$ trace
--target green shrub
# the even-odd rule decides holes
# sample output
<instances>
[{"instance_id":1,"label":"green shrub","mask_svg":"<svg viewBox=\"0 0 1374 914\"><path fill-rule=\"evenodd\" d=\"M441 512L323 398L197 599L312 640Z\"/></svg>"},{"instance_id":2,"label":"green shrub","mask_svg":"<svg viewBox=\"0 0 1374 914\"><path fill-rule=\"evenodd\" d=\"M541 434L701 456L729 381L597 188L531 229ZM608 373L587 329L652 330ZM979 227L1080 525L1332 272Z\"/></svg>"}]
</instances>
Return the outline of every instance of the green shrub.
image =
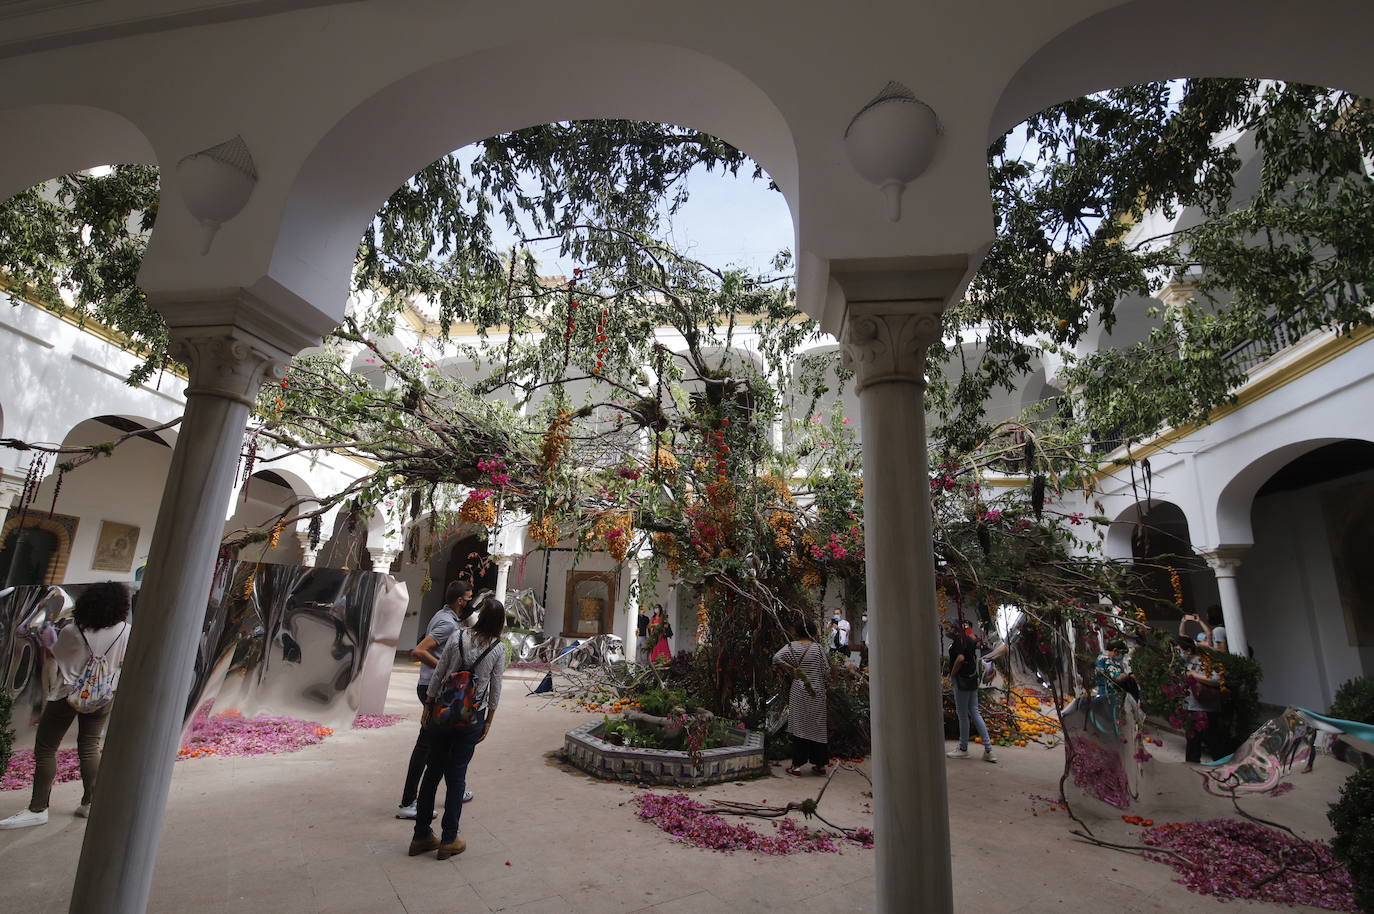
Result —
<instances>
[{"instance_id":1,"label":"green shrub","mask_svg":"<svg viewBox=\"0 0 1374 914\"><path fill-rule=\"evenodd\" d=\"M1352 775L1343 787L1338 800L1329 807L1328 818L1335 832L1332 847L1334 854L1345 863L1350 872L1356 900L1364 911L1374 911L1374 769L1364 769Z\"/></svg>"},{"instance_id":2,"label":"green shrub","mask_svg":"<svg viewBox=\"0 0 1374 914\"><path fill-rule=\"evenodd\" d=\"M0 686L0 778L3 778L7 771L13 748L14 731L11 725L13 702L13 695L6 689Z\"/></svg>"},{"instance_id":3,"label":"green shrub","mask_svg":"<svg viewBox=\"0 0 1374 914\"><path fill-rule=\"evenodd\" d=\"M1329 716L1340 719L1370 724L1374 724L1374 677L1361 677L1344 682L1337 691L1329 712Z\"/></svg>"},{"instance_id":4,"label":"green shrub","mask_svg":"<svg viewBox=\"0 0 1374 914\"><path fill-rule=\"evenodd\" d=\"M831 667L831 680L827 688L827 718L830 754L839 758L866 758L871 752L870 709L869 682L867 674L836 660Z\"/></svg>"},{"instance_id":5,"label":"green shrub","mask_svg":"<svg viewBox=\"0 0 1374 914\"><path fill-rule=\"evenodd\" d=\"M680 689L651 688L639 694L638 698L640 710L644 713L655 716L665 716L671 713L674 708L681 707L685 709L691 708L698 703L689 701L687 693Z\"/></svg>"}]
</instances>

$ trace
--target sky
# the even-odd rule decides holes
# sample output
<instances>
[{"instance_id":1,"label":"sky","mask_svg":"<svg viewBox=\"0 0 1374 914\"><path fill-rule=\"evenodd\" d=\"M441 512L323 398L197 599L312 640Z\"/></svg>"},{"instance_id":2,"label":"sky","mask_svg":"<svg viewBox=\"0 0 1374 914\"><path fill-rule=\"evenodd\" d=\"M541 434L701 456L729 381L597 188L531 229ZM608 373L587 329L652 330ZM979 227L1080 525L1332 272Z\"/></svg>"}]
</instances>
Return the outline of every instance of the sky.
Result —
<instances>
[{"instance_id":1,"label":"sky","mask_svg":"<svg viewBox=\"0 0 1374 914\"><path fill-rule=\"evenodd\" d=\"M770 189L766 180L752 178L752 165L747 165L735 176L713 173L702 167L695 168L687 177L688 200L665 226L668 241L684 253L712 267L740 266L759 273L771 273L771 262L778 252L794 248L794 229L789 210L781 194ZM557 257L557 242L547 242L542 249L535 245L534 251L541 261L541 272L569 274L576 263ZM498 219L493 222L494 238L498 248L508 249L517 237ZM475 146L459 150L458 157L466 163L477 154Z\"/></svg>"}]
</instances>

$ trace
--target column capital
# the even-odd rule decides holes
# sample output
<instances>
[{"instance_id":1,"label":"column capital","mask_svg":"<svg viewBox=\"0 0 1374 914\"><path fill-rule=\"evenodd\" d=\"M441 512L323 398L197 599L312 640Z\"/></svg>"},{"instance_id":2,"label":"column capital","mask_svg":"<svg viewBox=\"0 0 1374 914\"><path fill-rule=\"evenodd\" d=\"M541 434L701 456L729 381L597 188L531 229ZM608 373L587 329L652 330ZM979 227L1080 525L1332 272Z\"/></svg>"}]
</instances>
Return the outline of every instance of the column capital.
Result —
<instances>
[{"instance_id":1,"label":"column capital","mask_svg":"<svg viewBox=\"0 0 1374 914\"><path fill-rule=\"evenodd\" d=\"M938 300L914 300L916 301L864 302L851 304L841 333L842 359L845 367L855 372L855 393L875 384L893 382L910 383L925 386L926 353L929 346L940 338L943 303Z\"/></svg>"},{"instance_id":2,"label":"column capital","mask_svg":"<svg viewBox=\"0 0 1374 914\"><path fill-rule=\"evenodd\" d=\"M291 356L305 347L316 344L328 327L304 324L245 289L233 289L176 293L164 292L149 297L150 304L165 315L171 340L168 348L172 357L186 364L191 379L186 396L212 396L254 406L253 397L264 376L276 376Z\"/></svg>"},{"instance_id":3,"label":"column capital","mask_svg":"<svg viewBox=\"0 0 1374 914\"><path fill-rule=\"evenodd\" d=\"M1244 559L1250 550L1251 545L1223 545L1205 549L1198 549L1196 553L1205 560L1217 576L1235 576Z\"/></svg>"},{"instance_id":4,"label":"column capital","mask_svg":"<svg viewBox=\"0 0 1374 914\"><path fill-rule=\"evenodd\" d=\"M1198 297L1200 293L1200 285L1196 282L1183 279L1174 279L1164 285L1155 295L1167 308L1177 308Z\"/></svg>"},{"instance_id":5,"label":"column capital","mask_svg":"<svg viewBox=\"0 0 1374 914\"><path fill-rule=\"evenodd\" d=\"M379 547L368 547L367 550L372 560L374 572L387 573L395 560L400 554L400 550L385 546Z\"/></svg>"}]
</instances>

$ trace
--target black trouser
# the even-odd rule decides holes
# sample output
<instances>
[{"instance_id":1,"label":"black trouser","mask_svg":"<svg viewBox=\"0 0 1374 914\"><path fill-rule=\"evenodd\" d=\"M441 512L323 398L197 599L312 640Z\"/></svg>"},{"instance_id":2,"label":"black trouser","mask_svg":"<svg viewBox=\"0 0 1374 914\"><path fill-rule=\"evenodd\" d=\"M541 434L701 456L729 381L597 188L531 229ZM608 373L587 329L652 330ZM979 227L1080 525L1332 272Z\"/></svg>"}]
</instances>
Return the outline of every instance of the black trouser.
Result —
<instances>
[{"instance_id":1,"label":"black trouser","mask_svg":"<svg viewBox=\"0 0 1374 914\"><path fill-rule=\"evenodd\" d=\"M416 802L418 789L425 769L429 751L429 737L427 729L422 724L410 758L400 807L408 807ZM422 705L427 701L428 684L417 685L417 694Z\"/></svg>"},{"instance_id":2,"label":"black trouser","mask_svg":"<svg viewBox=\"0 0 1374 914\"><path fill-rule=\"evenodd\" d=\"M1186 739L1185 756L1187 763L1200 764L1204 745L1213 762L1224 756L1224 737L1219 726L1220 715L1214 712L1189 712L1190 716L1203 718L1196 723L1206 722L1201 730L1196 729L1194 722L1190 720L1185 732Z\"/></svg>"},{"instance_id":3,"label":"black trouser","mask_svg":"<svg viewBox=\"0 0 1374 914\"><path fill-rule=\"evenodd\" d=\"M438 784L441 779L445 782L446 790L445 808L441 824L441 837L444 843L450 843L458 834L467 770L478 742L485 732L485 712L479 712L469 726L461 729L437 725L431 728L429 738L429 756L416 803L417 807L414 835L417 839L426 837L430 832Z\"/></svg>"},{"instance_id":4,"label":"black trouser","mask_svg":"<svg viewBox=\"0 0 1374 914\"><path fill-rule=\"evenodd\" d=\"M793 735L791 738L792 742L792 754L793 768L798 768L807 763L823 768L828 764L829 760L828 744L814 741Z\"/></svg>"}]
</instances>

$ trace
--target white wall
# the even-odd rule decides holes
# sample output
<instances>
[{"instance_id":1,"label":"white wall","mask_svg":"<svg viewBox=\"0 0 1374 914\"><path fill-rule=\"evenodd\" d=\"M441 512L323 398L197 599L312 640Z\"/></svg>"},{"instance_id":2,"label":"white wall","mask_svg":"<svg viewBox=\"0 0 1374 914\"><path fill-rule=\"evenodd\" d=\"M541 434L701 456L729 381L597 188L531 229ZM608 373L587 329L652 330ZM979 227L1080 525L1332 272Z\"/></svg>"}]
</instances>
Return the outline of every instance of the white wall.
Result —
<instances>
[{"instance_id":1,"label":"white wall","mask_svg":"<svg viewBox=\"0 0 1374 914\"><path fill-rule=\"evenodd\" d=\"M134 437L117 448L111 456L98 458L64 475L55 513L76 516L79 520L63 583L82 583L108 580L133 581L136 569L146 560L167 471L172 453L171 449ZM104 520L133 525L140 528L132 567L127 573L91 569L101 525ZM104 425L90 422L78 426L66 443L72 445L90 444L111 440L123 433ZM41 486L31 512L46 512L51 505L55 480L50 476Z\"/></svg>"},{"instance_id":2,"label":"white wall","mask_svg":"<svg viewBox=\"0 0 1374 914\"><path fill-rule=\"evenodd\" d=\"M1357 647L1350 644L1328 538L1323 495L1361 481L1374 486L1374 471L1256 498L1252 515L1256 541L1240 570L1238 578L1248 636L1265 675L1260 692L1263 700L1279 705L1295 704L1323 713L1329 706L1334 691L1343 681L1363 675L1374 675L1374 646Z\"/></svg>"}]
</instances>

